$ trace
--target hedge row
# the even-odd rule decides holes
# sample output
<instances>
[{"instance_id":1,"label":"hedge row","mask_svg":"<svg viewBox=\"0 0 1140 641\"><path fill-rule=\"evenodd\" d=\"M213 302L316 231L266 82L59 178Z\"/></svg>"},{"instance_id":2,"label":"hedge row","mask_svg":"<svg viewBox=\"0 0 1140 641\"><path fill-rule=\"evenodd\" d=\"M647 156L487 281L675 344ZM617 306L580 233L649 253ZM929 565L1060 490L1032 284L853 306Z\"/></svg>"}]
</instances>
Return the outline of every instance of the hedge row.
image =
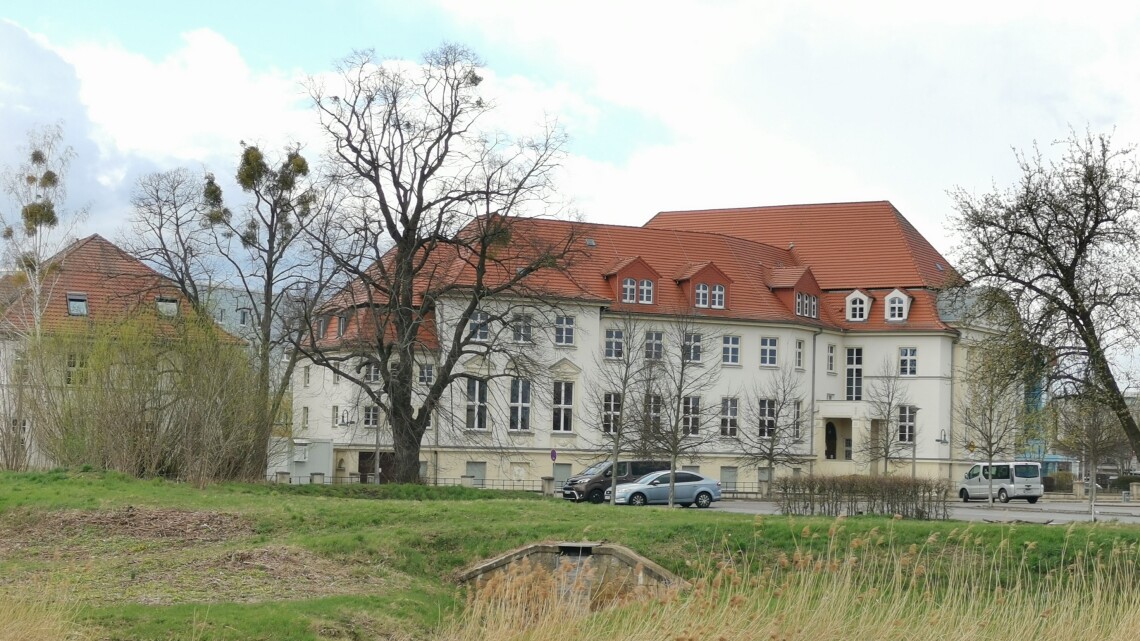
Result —
<instances>
[{"instance_id":1,"label":"hedge row","mask_svg":"<svg viewBox=\"0 0 1140 641\"><path fill-rule=\"evenodd\" d=\"M775 482L775 498L782 513L790 515L824 515L831 516L864 514L887 516L900 515L905 518L936 520L949 519L948 497L951 489L946 481L904 477L852 476L827 476L783 477Z\"/></svg>"}]
</instances>

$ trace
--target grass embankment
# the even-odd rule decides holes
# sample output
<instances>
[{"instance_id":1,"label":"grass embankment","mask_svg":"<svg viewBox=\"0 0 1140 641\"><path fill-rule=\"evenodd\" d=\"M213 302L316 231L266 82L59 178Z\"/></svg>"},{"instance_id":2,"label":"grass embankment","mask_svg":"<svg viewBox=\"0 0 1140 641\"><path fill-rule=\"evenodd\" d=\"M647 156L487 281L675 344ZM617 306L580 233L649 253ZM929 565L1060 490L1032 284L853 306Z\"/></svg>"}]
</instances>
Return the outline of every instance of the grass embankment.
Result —
<instances>
[{"instance_id":1,"label":"grass embankment","mask_svg":"<svg viewBox=\"0 0 1140 641\"><path fill-rule=\"evenodd\" d=\"M16 596L68 595L66 599L32 598L49 620L64 620L93 639L322 639L429 638L445 628L447 636L464 639L498 620L517 632L519 622L480 608L494 608L495 599L480 600L470 611L480 616L454 623L466 603L451 577L459 567L537 540L605 540L624 544L689 579L709 581L691 596L674 595L667 603L653 602L653 617L644 617L648 601L590 615L576 611L558 627L585 630L587 636L550 638L592 638L589 626L682 625L714 626L730 614L784 614L783 621L813 602L847 624L855 612L916 611L906 599L941 597L955 586L991 593L1000 586L1003 600L1022 598L1032 590L1055 589L1043 578L1093 572L1109 558L1133 563L1140 529L1110 525L1058 527L971 525L864 518L844 520L746 516L714 511L614 508L539 499L531 495L456 488L388 487L289 487L231 484L201 488L107 474L0 474L0 600L21 612ZM921 563L922 589L887 591L882 583L897 570L906 577ZM663 626L628 638L673 638L683 634ZM822 576L835 583L801 583ZM527 605L528 618L543 609ZM0 606L0 639L5 628Z\"/></svg>"}]
</instances>

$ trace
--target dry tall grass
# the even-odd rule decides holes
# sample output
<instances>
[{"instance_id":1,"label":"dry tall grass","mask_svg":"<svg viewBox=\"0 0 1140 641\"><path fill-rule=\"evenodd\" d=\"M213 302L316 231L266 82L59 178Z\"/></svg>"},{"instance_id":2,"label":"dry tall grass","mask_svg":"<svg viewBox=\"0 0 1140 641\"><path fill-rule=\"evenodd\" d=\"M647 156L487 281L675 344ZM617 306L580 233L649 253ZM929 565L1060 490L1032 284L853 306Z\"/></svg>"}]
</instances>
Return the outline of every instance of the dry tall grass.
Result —
<instances>
[{"instance_id":1,"label":"dry tall grass","mask_svg":"<svg viewBox=\"0 0 1140 641\"><path fill-rule=\"evenodd\" d=\"M41 594L30 594L22 596L14 596L0 595L0 641L79 641L85 638L82 633L74 624L74 609L65 603Z\"/></svg>"},{"instance_id":2,"label":"dry tall grass","mask_svg":"<svg viewBox=\"0 0 1140 641\"><path fill-rule=\"evenodd\" d=\"M543 569L523 566L472 591L465 616L439 634L440 641L583 641L607 638L625 641L768 640L828 641L838 638L882 640L1005 638L1096 638L1101 641L1132 640L1140 626L1140 554L1134 546L1091 547L1070 537L1063 562L1056 569L1039 575L1030 561L1034 544L1012 550L1007 543L987 549L968 527L941 539L933 534L923 546L894 546L889 532L878 532L829 547L825 555L793 554L758 570L745 557L706 558L689 593L634 594L605 603L592 599L592 607L582 607L582 600L568 599L558 578ZM829 536L836 540L843 521L838 519L827 533L804 531L804 536Z\"/></svg>"}]
</instances>

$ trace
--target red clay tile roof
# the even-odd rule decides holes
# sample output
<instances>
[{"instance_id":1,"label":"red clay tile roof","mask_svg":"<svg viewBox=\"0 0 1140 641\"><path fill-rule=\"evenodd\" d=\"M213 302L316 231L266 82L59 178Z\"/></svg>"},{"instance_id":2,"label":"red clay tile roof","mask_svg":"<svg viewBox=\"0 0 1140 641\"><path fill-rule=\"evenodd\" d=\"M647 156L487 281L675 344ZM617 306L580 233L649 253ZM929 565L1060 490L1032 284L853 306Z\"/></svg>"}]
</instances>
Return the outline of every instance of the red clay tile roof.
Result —
<instances>
[{"instance_id":1,"label":"red clay tile roof","mask_svg":"<svg viewBox=\"0 0 1140 641\"><path fill-rule=\"evenodd\" d=\"M771 275L769 283L772 288L785 288L794 287L810 269L805 266L777 268L771 269Z\"/></svg>"},{"instance_id":2,"label":"red clay tile roof","mask_svg":"<svg viewBox=\"0 0 1140 641\"><path fill-rule=\"evenodd\" d=\"M646 227L658 229L681 229L719 232L781 248L790 248L801 263L810 266L822 289L940 287L955 273L949 262L887 201L660 212L646 223Z\"/></svg>"},{"instance_id":3,"label":"red clay tile roof","mask_svg":"<svg viewBox=\"0 0 1140 641\"><path fill-rule=\"evenodd\" d=\"M45 282L46 303L43 308L42 329L48 331L72 328L77 330L87 327L90 323L120 318L144 305L153 305L158 297L178 299L181 311L187 308L177 287L170 281L99 235L93 235L73 243L46 262L50 275ZM5 275L3 288L9 295L10 302L0 314L0 330L22 332L29 330L33 323L33 307L29 290L21 286L23 273ZM87 295L87 316L69 316L68 311L68 293Z\"/></svg>"}]
</instances>

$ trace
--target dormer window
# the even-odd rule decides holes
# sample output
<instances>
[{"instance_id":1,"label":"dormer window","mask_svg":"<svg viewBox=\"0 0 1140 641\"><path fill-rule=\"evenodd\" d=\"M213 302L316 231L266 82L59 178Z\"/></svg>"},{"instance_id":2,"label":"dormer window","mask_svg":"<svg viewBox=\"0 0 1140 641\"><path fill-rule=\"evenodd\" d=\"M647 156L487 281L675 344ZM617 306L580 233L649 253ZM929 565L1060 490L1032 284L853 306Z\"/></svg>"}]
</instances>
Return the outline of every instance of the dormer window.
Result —
<instances>
[{"instance_id":1,"label":"dormer window","mask_svg":"<svg viewBox=\"0 0 1140 641\"><path fill-rule=\"evenodd\" d=\"M709 285L702 283L696 285L695 291L694 302L696 307L709 307Z\"/></svg>"},{"instance_id":2,"label":"dormer window","mask_svg":"<svg viewBox=\"0 0 1140 641\"><path fill-rule=\"evenodd\" d=\"M621 301L624 303L636 303L637 287L637 281L633 278L625 278L622 282L622 290Z\"/></svg>"},{"instance_id":3,"label":"dormer window","mask_svg":"<svg viewBox=\"0 0 1140 641\"><path fill-rule=\"evenodd\" d=\"M342 337L346 333L348 320L347 315L340 315L337 319L337 337Z\"/></svg>"},{"instance_id":4,"label":"dormer window","mask_svg":"<svg viewBox=\"0 0 1140 641\"><path fill-rule=\"evenodd\" d=\"M722 309L725 307L725 287L722 285L713 285L711 293L711 308Z\"/></svg>"},{"instance_id":5,"label":"dormer window","mask_svg":"<svg viewBox=\"0 0 1140 641\"><path fill-rule=\"evenodd\" d=\"M796 315L813 318L818 318L818 297L814 295L801 292L796 292Z\"/></svg>"},{"instance_id":6,"label":"dormer window","mask_svg":"<svg viewBox=\"0 0 1140 641\"><path fill-rule=\"evenodd\" d=\"M640 280L639 293L639 303L644 304L652 304L654 297L654 281L647 279Z\"/></svg>"},{"instance_id":7,"label":"dormer window","mask_svg":"<svg viewBox=\"0 0 1140 641\"><path fill-rule=\"evenodd\" d=\"M855 291L847 297L847 320L859 322L867 320L867 316L870 305L870 299L866 295L859 291Z\"/></svg>"},{"instance_id":8,"label":"dormer window","mask_svg":"<svg viewBox=\"0 0 1140 641\"><path fill-rule=\"evenodd\" d=\"M909 308L910 298L900 290L896 289L887 295L886 304L886 320L891 321L903 321L907 319Z\"/></svg>"},{"instance_id":9,"label":"dormer window","mask_svg":"<svg viewBox=\"0 0 1140 641\"><path fill-rule=\"evenodd\" d=\"M86 293L67 293L67 303L68 315L73 316L88 316L88 302Z\"/></svg>"},{"instance_id":10,"label":"dormer window","mask_svg":"<svg viewBox=\"0 0 1140 641\"><path fill-rule=\"evenodd\" d=\"M178 301L176 298L160 297L156 299L157 311L159 315L167 317L173 317L178 315Z\"/></svg>"}]
</instances>

